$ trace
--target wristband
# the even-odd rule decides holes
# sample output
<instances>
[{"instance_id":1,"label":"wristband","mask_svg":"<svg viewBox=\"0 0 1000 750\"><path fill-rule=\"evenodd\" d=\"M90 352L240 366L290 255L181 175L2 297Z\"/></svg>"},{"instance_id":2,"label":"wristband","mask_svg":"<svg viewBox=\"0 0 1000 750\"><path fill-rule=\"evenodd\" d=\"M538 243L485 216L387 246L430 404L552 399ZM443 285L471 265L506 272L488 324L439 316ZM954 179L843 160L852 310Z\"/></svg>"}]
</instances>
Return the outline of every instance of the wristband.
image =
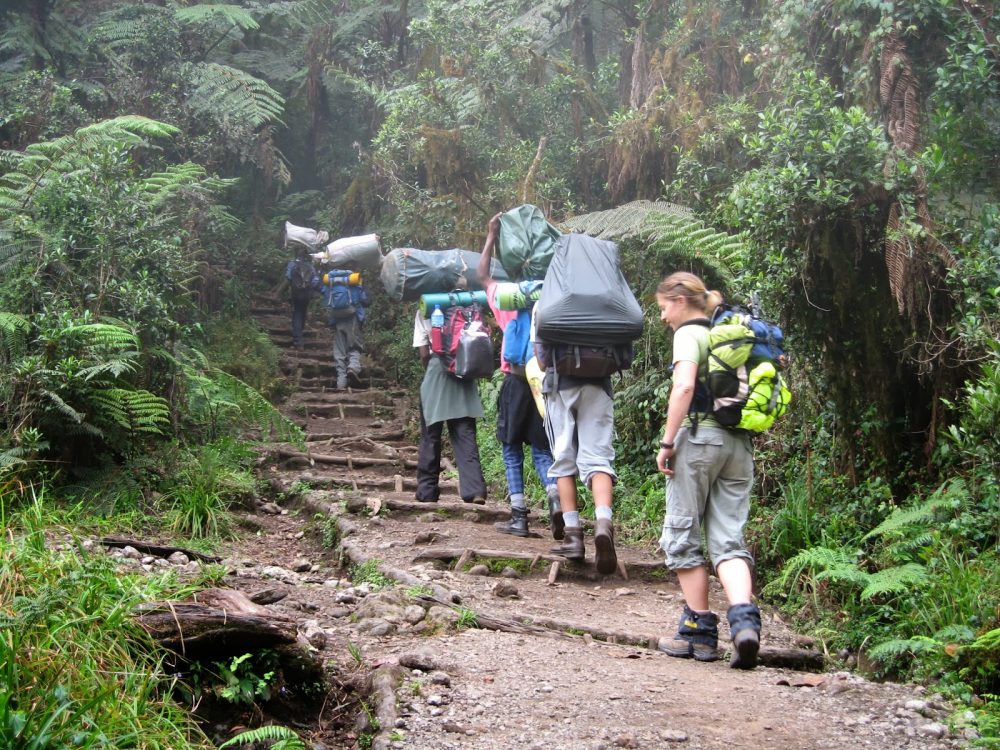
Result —
<instances>
[{"instance_id":1,"label":"wristband","mask_svg":"<svg viewBox=\"0 0 1000 750\"><path fill-rule=\"evenodd\" d=\"M675 445L671 442L660 441L660 447L664 449L673 449Z\"/></svg>"}]
</instances>

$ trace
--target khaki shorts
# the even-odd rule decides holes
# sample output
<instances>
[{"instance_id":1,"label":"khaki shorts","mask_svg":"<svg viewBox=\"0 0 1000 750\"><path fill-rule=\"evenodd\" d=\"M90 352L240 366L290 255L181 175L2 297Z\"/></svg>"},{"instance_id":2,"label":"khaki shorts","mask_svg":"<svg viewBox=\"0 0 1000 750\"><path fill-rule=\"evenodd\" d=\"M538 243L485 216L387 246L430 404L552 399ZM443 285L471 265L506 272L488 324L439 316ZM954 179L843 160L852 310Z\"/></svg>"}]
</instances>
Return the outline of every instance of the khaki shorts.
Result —
<instances>
[{"instance_id":1,"label":"khaki shorts","mask_svg":"<svg viewBox=\"0 0 1000 750\"><path fill-rule=\"evenodd\" d=\"M613 468L615 453L612 442L614 422L613 417L613 400L600 384L583 384L567 387L545 395L546 412L545 425L553 456L554 462L548 473L550 478L578 475L589 488L593 473L602 472L610 475L613 481L617 478Z\"/></svg>"},{"instance_id":2,"label":"khaki shorts","mask_svg":"<svg viewBox=\"0 0 1000 750\"><path fill-rule=\"evenodd\" d=\"M701 425L693 437L689 428L682 428L675 439L674 476L667 479L666 510L660 544L666 555L666 566L674 570L705 566L706 560L702 537L706 537L708 557L715 566L729 559L742 558L752 565L753 560L744 543L743 532L748 516L753 476L753 459L747 433L713 426Z\"/></svg>"}]
</instances>

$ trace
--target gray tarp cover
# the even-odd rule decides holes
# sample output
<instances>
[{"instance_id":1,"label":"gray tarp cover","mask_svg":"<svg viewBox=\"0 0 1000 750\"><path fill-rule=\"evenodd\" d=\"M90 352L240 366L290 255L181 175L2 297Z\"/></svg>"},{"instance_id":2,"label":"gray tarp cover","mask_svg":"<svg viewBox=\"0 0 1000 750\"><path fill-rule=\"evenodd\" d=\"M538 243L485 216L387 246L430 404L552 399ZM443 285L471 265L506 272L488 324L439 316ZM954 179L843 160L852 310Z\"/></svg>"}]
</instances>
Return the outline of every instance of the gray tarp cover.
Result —
<instances>
[{"instance_id":1,"label":"gray tarp cover","mask_svg":"<svg viewBox=\"0 0 1000 750\"><path fill-rule=\"evenodd\" d=\"M397 301L416 301L422 294L446 292L459 289L476 291L484 288L477 274L480 253L458 249L429 251L409 248L397 248L388 253L382 261L380 277L388 296ZM493 260L490 273L496 281L508 281L508 276L499 263Z\"/></svg>"},{"instance_id":2,"label":"gray tarp cover","mask_svg":"<svg viewBox=\"0 0 1000 750\"><path fill-rule=\"evenodd\" d=\"M538 339L559 343L583 345L607 345L631 342L641 336L643 328L643 312L620 270L618 248L615 243L580 234L565 234L558 242L546 275L541 296L536 305L536 325Z\"/></svg>"},{"instance_id":3,"label":"gray tarp cover","mask_svg":"<svg viewBox=\"0 0 1000 750\"><path fill-rule=\"evenodd\" d=\"M524 204L506 212L501 216L498 240L498 254L500 261L513 281L543 279L553 254L555 245L562 233L548 223L540 209L530 204Z\"/></svg>"}]
</instances>

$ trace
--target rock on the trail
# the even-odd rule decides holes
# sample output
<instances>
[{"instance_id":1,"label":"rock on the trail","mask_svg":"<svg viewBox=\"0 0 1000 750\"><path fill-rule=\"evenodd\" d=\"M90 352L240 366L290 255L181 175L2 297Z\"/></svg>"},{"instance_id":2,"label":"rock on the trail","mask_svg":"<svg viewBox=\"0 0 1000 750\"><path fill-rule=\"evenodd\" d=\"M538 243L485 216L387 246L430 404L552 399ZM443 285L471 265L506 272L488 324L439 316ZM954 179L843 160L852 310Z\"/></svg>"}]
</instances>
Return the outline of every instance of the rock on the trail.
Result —
<instances>
[{"instance_id":1,"label":"rock on the trail","mask_svg":"<svg viewBox=\"0 0 1000 750\"><path fill-rule=\"evenodd\" d=\"M424 672L430 672L441 668L440 661L433 653L425 650L418 650L420 651L407 652L398 656L398 663L405 668L413 670L420 670Z\"/></svg>"},{"instance_id":2,"label":"rock on the trail","mask_svg":"<svg viewBox=\"0 0 1000 750\"><path fill-rule=\"evenodd\" d=\"M308 641L310 645L319 650L325 649L328 637L326 632L319 624L317 620L306 620L299 626L299 631L304 638Z\"/></svg>"},{"instance_id":3,"label":"rock on the trail","mask_svg":"<svg viewBox=\"0 0 1000 750\"><path fill-rule=\"evenodd\" d=\"M500 580L493 586L492 591L493 596L500 598L517 598L520 596L517 588L510 580Z\"/></svg>"},{"instance_id":4,"label":"rock on the trail","mask_svg":"<svg viewBox=\"0 0 1000 750\"><path fill-rule=\"evenodd\" d=\"M429 627L441 627L446 629L453 626L458 622L459 616L457 612L447 607L437 605L433 605L427 611L424 621Z\"/></svg>"},{"instance_id":5,"label":"rock on the trail","mask_svg":"<svg viewBox=\"0 0 1000 750\"><path fill-rule=\"evenodd\" d=\"M403 620L409 624L414 625L423 620L426 613L425 609L421 606L417 605L408 605L403 612Z\"/></svg>"},{"instance_id":6,"label":"rock on the trail","mask_svg":"<svg viewBox=\"0 0 1000 750\"><path fill-rule=\"evenodd\" d=\"M172 564L179 566L187 565L190 561L190 558L184 553L180 551L175 551L166 559Z\"/></svg>"},{"instance_id":7,"label":"rock on the trail","mask_svg":"<svg viewBox=\"0 0 1000 750\"><path fill-rule=\"evenodd\" d=\"M311 561L303 557L296 559L292 566L292 570L299 573L308 572L312 569L312 565Z\"/></svg>"},{"instance_id":8,"label":"rock on the trail","mask_svg":"<svg viewBox=\"0 0 1000 750\"><path fill-rule=\"evenodd\" d=\"M270 515L282 515L282 508L273 502L267 502L259 505L257 510Z\"/></svg>"},{"instance_id":9,"label":"rock on the trail","mask_svg":"<svg viewBox=\"0 0 1000 750\"><path fill-rule=\"evenodd\" d=\"M256 604L263 605L267 605L275 603L287 597L289 593L287 589L276 587L264 589L250 596L250 600Z\"/></svg>"},{"instance_id":10,"label":"rock on the trail","mask_svg":"<svg viewBox=\"0 0 1000 750\"><path fill-rule=\"evenodd\" d=\"M941 739L948 735L948 727L938 722L934 722L920 726L917 729L918 734L938 739Z\"/></svg>"},{"instance_id":11,"label":"rock on the trail","mask_svg":"<svg viewBox=\"0 0 1000 750\"><path fill-rule=\"evenodd\" d=\"M261 577L275 579L287 584L296 585L300 582L299 576L295 573L279 566L270 565L262 567L259 572Z\"/></svg>"},{"instance_id":12,"label":"rock on the trail","mask_svg":"<svg viewBox=\"0 0 1000 750\"><path fill-rule=\"evenodd\" d=\"M434 670L428 676L431 683L436 685L440 685L446 687L451 687L451 678L449 674L442 670Z\"/></svg>"},{"instance_id":13,"label":"rock on the trail","mask_svg":"<svg viewBox=\"0 0 1000 750\"><path fill-rule=\"evenodd\" d=\"M479 564L471 567L467 572L469 575L476 576L489 576L490 572L489 567L483 564Z\"/></svg>"},{"instance_id":14,"label":"rock on the trail","mask_svg":"<svg viewBox=\"0 0 1000 750\"><path fill-rule=\"evenodd\" d=\"M392 623L380 618L370 618L359 621L356 625L358 632L365 633L376 637L380 637L392 634L396 631L396 626Z\"/></svg>"},{"instance_id":15,"label":"rock on the trail","mask_svg":"<svg viewBox=\"0 0 1000 750\"><path fill-rule=\"evenodd\" d=\"M142 560L142 554L135 548L131 546L126 546L121 549L122 556L128 559L135 560Z\"/></svg>"},{"instance_id":16,"label":"rock on the trail","mask_svg":"<svg viewBox=\"0 0 1000 750\"><path fill-rule=\"evenodd\" d=\"M521 578L521 574L515 569L509 566L506 566L501 573L501 576L505 578L517 579Z\"/></svg>"}]
</instances>

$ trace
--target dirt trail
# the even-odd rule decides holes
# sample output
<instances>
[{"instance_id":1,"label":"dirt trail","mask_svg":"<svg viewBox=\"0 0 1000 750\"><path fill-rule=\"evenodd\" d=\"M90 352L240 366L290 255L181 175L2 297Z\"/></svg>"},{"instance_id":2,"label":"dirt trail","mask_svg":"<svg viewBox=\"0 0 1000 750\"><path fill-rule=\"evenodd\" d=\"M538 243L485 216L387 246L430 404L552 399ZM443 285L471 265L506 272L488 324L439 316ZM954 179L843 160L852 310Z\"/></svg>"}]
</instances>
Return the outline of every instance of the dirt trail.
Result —
<instances>
[{"instance_id":1,"label":"dirt trail","mask_svg":"<svg viewBox=\"0 0 1000 750\"><path fill-rule=\"evenodd\" d=\"M254 313L284 351L283 368L297 389L282 409L308 431L307 456L291 446L273 446L263 469L274 487L297 497L276 514L258 513L253 520L262 530L237 542L228 583L253 593L280 583L291 593L273 607L300 618L300 628L341 673L350 668L350 651L372 672L374 691L368 704L377 723L361 719L356 728L335 738L326 733L316 747L482 748L594 749L684 747L694 749L921 748L960 747L964 742L947 731L947 709L918 687L870 682L831 666L821 673L766 665L748 673L730 669L726 660L708 664L671 658L654 649L658 638L672 633L683 605L675 582L649 550L619 548L624 570L605 579L594 572L592 537L587 539L588 565L573 567L550 556L551 537L535 507L530 522L537 535L523 540L494 532L492 522L507 517L499 490L483 508L462 504L453 480L445 481L438 505L414 503L417 416L408 396L372 366L362 389L334 392L328 331L311 320L304 350L291 349L287 308L262 301ZM797 653L807 662L819 658L773 614L765 611L762 651L773 665ZM366 561L402 583L379 590L349 581L346 566ZM336 550L322 545L335 525L341 544ZM720 588L712 592L715 611L725 612Z\"/></svg>"}]
</instances>

